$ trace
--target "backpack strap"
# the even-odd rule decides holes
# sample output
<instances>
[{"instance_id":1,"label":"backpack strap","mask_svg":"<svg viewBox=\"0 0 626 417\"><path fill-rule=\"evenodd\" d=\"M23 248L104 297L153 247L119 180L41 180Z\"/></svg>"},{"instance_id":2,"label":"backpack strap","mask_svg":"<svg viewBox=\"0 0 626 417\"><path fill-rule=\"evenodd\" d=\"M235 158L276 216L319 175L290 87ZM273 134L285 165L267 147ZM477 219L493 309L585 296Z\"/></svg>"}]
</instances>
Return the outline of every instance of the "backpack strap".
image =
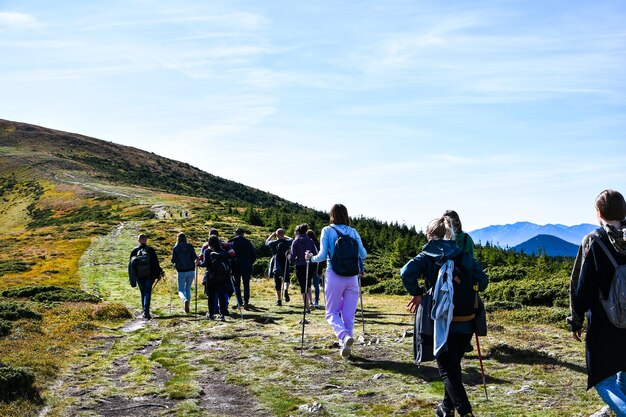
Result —
<instances>
[{"instance_id":1,"label":"backpack strap","mask_svg":"<svg viewBox=\"0 0 626 417\"><path fill-rule=\"evenodd\" d=\"M341 237L348 236L342 233L337 229L334 226L330 225L328 226L330 227L336 231L340 238Z\"/></svg>"},{"instance_id":2,"label":"backpack strap","mask_svg":"<svg viewBox=\"0 0 626 417\"><path fill-rule=\"evenodd\" d=\"M466 232L464 235L463 246L462 250L464 251L468 251L466 250L467 248L467 243L468 235Z\"/></svg>"},{"instance_id":3,"label":"backpack strap","mask_svg":"<svg viewBox=\"0 0 626 417\"><path fill-rule=\"evenodd\" d=\"M607 247L604 243L601 237L598 239L594 239L605 253L615 269L619 266Z\"/></svg>"}]
</instances>

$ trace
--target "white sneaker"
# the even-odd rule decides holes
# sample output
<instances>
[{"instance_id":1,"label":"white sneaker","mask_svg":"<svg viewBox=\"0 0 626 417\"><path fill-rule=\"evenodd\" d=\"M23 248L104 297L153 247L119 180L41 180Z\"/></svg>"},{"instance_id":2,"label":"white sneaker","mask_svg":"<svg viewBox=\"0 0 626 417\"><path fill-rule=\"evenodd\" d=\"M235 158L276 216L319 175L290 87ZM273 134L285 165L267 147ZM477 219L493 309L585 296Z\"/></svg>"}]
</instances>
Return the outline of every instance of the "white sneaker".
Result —
<instances>
[{"instance_id":1,"label":"white sneaker","mask_svg":"<svg viewBox=\"0 0 626 417\"><path fill-rule=\"evenodd\" d=\"M354 340L350 335L346 335L342 340L341 348L340 349L340 353L341 357L346 358L348 358L351 354L351 349L354 342Z\"/></svg>"}]
</instances>

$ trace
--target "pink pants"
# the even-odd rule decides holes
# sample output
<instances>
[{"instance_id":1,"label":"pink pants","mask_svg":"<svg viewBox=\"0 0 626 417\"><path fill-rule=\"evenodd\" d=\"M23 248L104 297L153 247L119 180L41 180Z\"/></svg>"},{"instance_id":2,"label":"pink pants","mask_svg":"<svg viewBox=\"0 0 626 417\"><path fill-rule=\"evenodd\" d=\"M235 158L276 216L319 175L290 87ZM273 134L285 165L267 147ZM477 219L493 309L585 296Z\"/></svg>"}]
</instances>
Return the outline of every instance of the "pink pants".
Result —
<instances>
[{"instance_id":1,"label":"pink pants","mask_svg":"<svg viewBox=\"0 0 626 417\"><path fill-rule=\"evenodd\" d=\"M359 289L358 276L347 277L339 276L331 270L327 270L325 287L326 319L335 333L338 339L342 340L346 333L353 337L353 331L354 323L359 297Z\"/></svg>"}]
</instances>

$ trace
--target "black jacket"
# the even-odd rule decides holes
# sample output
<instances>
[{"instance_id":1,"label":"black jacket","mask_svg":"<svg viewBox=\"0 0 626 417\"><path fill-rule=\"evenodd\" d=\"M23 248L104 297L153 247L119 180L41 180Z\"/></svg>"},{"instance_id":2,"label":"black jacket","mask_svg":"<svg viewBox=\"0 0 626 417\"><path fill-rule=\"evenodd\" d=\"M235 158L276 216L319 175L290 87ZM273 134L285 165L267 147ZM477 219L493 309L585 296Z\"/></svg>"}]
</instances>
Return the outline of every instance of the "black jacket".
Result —
<instances>
[{"instance_id":1,"label":"black jacket","mask_svg":"<svg viewBox=\"0 0 626 417\"><path fill-rule=\"evenodd\" d=\"M147 245L140 245L132 250L130 255L130 259L137 255L138 251L143 247L147 251L150 257L150 278L154 280L160 277L162 273L162 269L161 269L157 255L154 249Z\"/></svg>"},{"instance_id":2,"label":"black jacket","mask_svg":"<svg viewBox=\"0 0 626 417\"><path fill-rule=\"evenodd\" d=\"M599 290L606 296L610 287L614 272L614 268L604 252L595 240L597 237L593 233L603 233L603 229L597 229L595 232L586 236L582 242L590 241L588 252L583 254L578 283L573 299L573 311L582 318L585 314L588 321L587 334L585 342L586 348L586 359L588 371L588 389L619 371L626 371L626 329L621 329L614 326L610 322L600 302ZM626 264L626 255L619 254L608 240L605 233L602 237L604 243L612 254L618 264ZM578 330L574 326L572 330Z\"/></svg>"},{"instance_id":3,"label":"black jacket","mask_svg":"<svg viewBox=\"0 0 626 417\"><path fill-rule=\"evenodd\" d=\"M256 251L251 241L242 236L237 236L229 241L233 250L236 252L236 258L233 264L233 272L236 274L251 274L253 265L257 257Z\"/></svg>"}]
</instances>

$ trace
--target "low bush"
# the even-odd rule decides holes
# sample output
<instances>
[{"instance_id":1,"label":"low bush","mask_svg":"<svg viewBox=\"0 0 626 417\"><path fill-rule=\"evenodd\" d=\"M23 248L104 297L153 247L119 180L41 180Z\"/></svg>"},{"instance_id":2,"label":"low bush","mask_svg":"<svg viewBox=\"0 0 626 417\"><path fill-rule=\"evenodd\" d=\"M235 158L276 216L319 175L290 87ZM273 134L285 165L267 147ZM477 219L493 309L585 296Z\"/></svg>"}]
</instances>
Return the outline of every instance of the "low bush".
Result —
<instances>
[{"instance_id":1,"label":"low bush","mask_svg":"<svg viewBox=\"0 0 626 417\"><path fill-rule=\"evenodd\" d=\"M104 303L97 306L96 307L93 312L93 318L100 320L109 320L128 319L133 317L133 315L124 305L117 303Z\"/></svg>"},{"instance_id":2,"label":"low bush","mask_svg":"<svg viewBox=\"0 0 626 417\"><path fill-rule=\"evenodd\" d=\"M0 276L11 273L17 273L29 271L31 268L30 264L26 262L17 260L0 260Z\"/></svg>"},{"instance_id":3,"label":"low bush","mask_svg":"<svg viewBox=\"0 0 626 417\"><path fill-rule=\"evenodd\" d=\"M9 300L0 300L0 319L9 320L7 321L17 320L23 318L41 319L42 315L29 309L29 308L22 303L17 302Z\"/></svg>"},{"instance_id":4,"label":"low bush","mask_svg":"<svg viewBox=\"0 0 626 417\"><path fill-rule=\"evenodd\" d=\"M32 301L43 302L80 302L97 303L101 302L101 299L95 295L89 294L81 290L73 288L63 288L61 289L39 293L32 297Z\"/></svg>"},{"instance_id":5,"label":"low bush","mask_svg":"<svg viewBox=\"0 0 626 417\"><path fill-rule=\"evenodd\" d=\"M16 298L29 298L34 301L43 302L81 302L98 303L101 301L98 297L76 288L72 288L55 286L26 286L13 288L3 291L2 295L5 297Z\"/></svg>"},{"instance_id":6,"label":"low bush","mask_svg":"<svg viewBox=\"0 0 626 417\"><path fill-rule=\"evenodd\" d=\"M551 277L553 278L537 279L528 278L523 280L510 280L490 283L484 294L485 299L492 303L514 303L526 306L561 306L565 303L566 305L569 295L569 282L565 279L561 279L557 277Z\"/></svg>"},{"instance_id":7,"label":"low bush","mask_svg":"<svg viewBox=\"0 0 626 417\"><path fill-rule=\"evenodd\" d=\"M2 337L8 335L12 327L11 323L9 321L2 319L0 319L0 337Z\"/></svg>"},{"instance_id":8,"label":"low bush","mask_svg":"<svg viewBox=\"0 0 626 417\"><path fill-rule=\"evenodd\" d=\"M401 295L406 295L407 292L402 283L402 280L398 277L392 277L394 278L389 278L381 282L371 286L367 287L367 292L373 294Z\"/></svg>"},{"instance_id":9,"label":"low bush","mask_svg":"<svg viewBox=\"0 0 626 417\"><path fill-rule=\"evenodd\" d=\"M5 401L10 401L19 397L32 397L37 393L33 385L35 381L35 374L30 370L26 368L0 365L0 400Z\"/></svg>"}]
</instances>

